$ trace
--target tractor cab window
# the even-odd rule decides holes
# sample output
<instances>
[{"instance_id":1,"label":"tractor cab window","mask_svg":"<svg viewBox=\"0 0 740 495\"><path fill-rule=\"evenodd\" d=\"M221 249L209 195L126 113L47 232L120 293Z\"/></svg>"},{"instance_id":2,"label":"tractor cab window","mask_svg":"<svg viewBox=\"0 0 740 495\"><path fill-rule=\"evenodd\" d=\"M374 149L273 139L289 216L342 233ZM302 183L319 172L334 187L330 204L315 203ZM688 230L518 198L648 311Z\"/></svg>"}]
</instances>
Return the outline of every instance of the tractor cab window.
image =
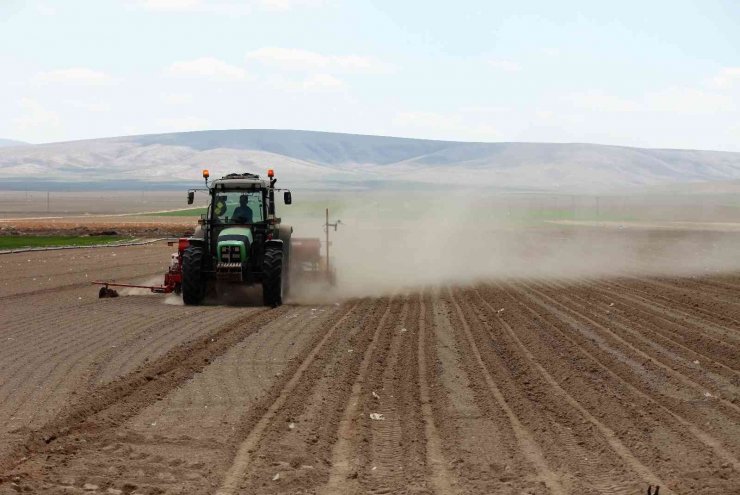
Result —
<instances>
[{"instance_id":1,"label":"tractor cab window","mask_svg":"<svg viewBox=\"0 0 740 495\"><path fill-rule=\"evenodd\" d=\"M224 224L245 224L256 223L264 221L263 196L261 191L231 191L229 192L218 192L215 197L213 209L214 220Z\"/></svg>"}]
</instances>

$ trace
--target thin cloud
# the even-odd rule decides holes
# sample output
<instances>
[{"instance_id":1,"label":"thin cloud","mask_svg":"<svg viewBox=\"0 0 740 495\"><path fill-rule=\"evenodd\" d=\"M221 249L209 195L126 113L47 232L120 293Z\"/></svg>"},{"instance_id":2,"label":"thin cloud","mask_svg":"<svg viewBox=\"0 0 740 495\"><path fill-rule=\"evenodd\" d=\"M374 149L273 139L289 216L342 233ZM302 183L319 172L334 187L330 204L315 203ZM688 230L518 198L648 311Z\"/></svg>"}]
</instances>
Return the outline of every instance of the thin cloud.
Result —
<instances>
[{"instance_id":1,"label":"thin cloud","mask_svg":"<svg viewBox=\"0 0 740 495\"><path fill-rule=\"evenodd\" d=\"M311 7L323 4L323 0L125 0L128 5L154 12L181 13L199 13L229 15L247 15L253 13L254 9L273 11L287 11L302 7Z\"/></svg>"},{"instance_id":2,"label":"thin cloud","mask_svg":"<svg viewBox=\"0 0 740 495\"><path fill-rule=\"evenodd\" d=\"M109 75L101 71L83 67L75 67L71 68L55 70L40 73L34 78L35 82L43 84L63 84L86 85L104 85L113 82L113 78Z\"/></svg>"},{"instance_id":3,"label":"thin cloud","mask_svg":"<svg viewBox=\"0 0 740 495\"><path fill-rule=\"evenodd\" d=\"M56 8L50 5L46 4L39 4L34 8L38 14L42 16L56 16L57 12Z\"/></svg>"},{"instance_id":4,"label":"thin cloud","mask_svg":"<svg viewBox=\"0 0 740 495\"><path fill-rule=\"evenodd\" d=\"M646 94L644 106L651 111L680 114L713 114L733 111L737 109L737 104L729 95L688 87L670 87L659 91Z\"/></svg>"},{"instance_id":5,"label":"thin cloud","mask_svg":"<svg viewBox=\"0 0 740 495\"><path fill-rule=\"evenodd\" d=\"M645 93L634 99L628 99L598 90L591 90L579 93L570 94L562 99L576 109L614 113L655 112L663 113L684 114L720 113L732 111L734 107L732 98L725 94L688 87L668 87L660 90Z\"/></svg>"},{"instance_id":6,"label":"thin cloud","mask_svg":"<svg viewBox=\"0 0 740 495\"><path fill-rule=\"evenodd\" d=\"M150 11L156 12L177 13L206 13L219 14L242 15L251 13L252 10L250 5L243 2L225 1L183 0L128 0L127 3L139 8Z\"/></svg>"},{"instance_id":7,"label":"thin cloud","mask_svg":"<svg viewBox=\"0 0 740 495\"><path fill-rule=\"evenodd\" d=\"M182 105L190 103L193 99L193 95L190 93L167 93L162 96L162 100L166 103L172 105Z\"/></svg>"},{"instance_id":8,"label":"thin cloud","mask_svg":"<svg viewBox=\"0 0 740 495\"><path fill-rule=\"evenodd\" d=\"M305 79L302 84L303 88L309 90L333 90L342 88L344 85L343 81L329 74L316 74Z\"/></svg>"},{"instance_id":9,"label":"thin cloud","mask_svg":"<svg viewBox=\"0 0 740 495\"><path fill-rule=\"evenodd\" d=\"M30 98L25 97L20 99L21 114L15 121L16 127L20 134L28 132L52 132L61 128L61 119L58 113L46 108L39 102Z\"/></svg>"},{"instance_id":10,"label":"thin cloud","mask_svg":"<svg viewBox=\"0 0 740 495\"><path fill-rule=\"evenodd\" d=\"M287 78L283 76L276 76L265 78L262 82L272 88L282 91L297 93L329 93L341 91L345 89L345 83L340 79L330 74L322 73L318 73L299 78Z\"/></svg>"},{"instance_id":11,"label":"thin cloud","mask_svg":"<svg viewBox=\"0 0 740 495\"><path fill-rule=\"evenodd\" d=\"M631 100L618 97L599 90L589 90L583 92L567 95L564 99L565 101L576 108L597 111L618 113L627 112L633 112L640 109L640 105L636 102Z\"/></svg>"},{"instance_id":12,"label":"thin cloud","mask_svg":"<svg viewBox=\"0 0 740 495\"><path fill-rule=\"evenodd\" d=\"M301 7L315 7L323 4L324 0L258 0L256 3L261 7L268 10L279 11L286 11Z\"/></svg>"},{"instance_id":13,"label":"thin cloud","mask_svg":"<svg viewBox=\"0 0 740 495\"><path fill-rule=\"evenodd\" d=\"M360 72L364 73L381 72L388 68L383 63L371 57L355 55L327 55L307 50L297 48L263 47L247 53L246 57L247 61L255 61L287 70L337 70L345 72Z\"/></svg>"},{"instance_id":14,"label":"thin cloud","mask_svg":"<svg viewBox=\"0 0 740 495\"><path fill-rule=\"evenodd\" d=\"M212 123L208 120L203 118L192 116L184 116L182 117L162 118L157 120L156 123L163 131L170 132L176 132L209 129Z\"/></svg>"},{"instance_id":15,"label":"thin cloud","mask_svg":"<svg viewBox=\"0 0 740 495\"><path fill-rule=\"evenodd\" d=\"M504 60L492 59L487 61L488 65L493 68L500 71L513 73L514 72L518 72L522 69L521 65L515 62L508 60Z\"/></svg>"},{"instance_id":16,"label":"thin cloud","mask_svg":"<svg viewBox=\"0 0 740 495\"><path fill-rule=\"evenodd\" d=\"M246 79L247 75L247 71L240 67L229 64L219 59L211 57L203 57L197 59L173 63L167 69L167 73L173 76L184 77L194 77L221 80L232 80L236 81Z\"/></svg>"},{"instance_id":17,"label":"thin cloud","mask_svg":"<svg viewBox=\"0 0 740 495\"><path fill-rule=\"evenodd\" d=\"M715 85L720 88L728 88L732 86L737 83L740 83L740 67L727 67L729 68L724 68L712 79Z\"/></svg>"},{"instance_id":18,"label":"thin cloud","mask_svg":"<svg viewBox=\"0 0 740 495\"><path fill-rule=\"evenodd\" d=\"M100 102L94 102L79 100L67 100L64 102L68 105L77 109L80 109L85 111L98 113L107 112L111 110L111 106L108 104Z\"/></svg>"},{"instance_id":19,"label":"thin cloud","mask_svg":"<svg viewBox=\"0 0 740 495\"><path fill-rule=\"evenodd\" d=\"M468 140L473 139L483 141L495 141L501 137L500 131L485 119L475 118L470 115L464 115L458 112L452 113L443 113L420 111L407 111L397 113L392 120L393 126L403 133L416 136L424 136L437 139L455 139Z\"/></svg>"}]
</instances>

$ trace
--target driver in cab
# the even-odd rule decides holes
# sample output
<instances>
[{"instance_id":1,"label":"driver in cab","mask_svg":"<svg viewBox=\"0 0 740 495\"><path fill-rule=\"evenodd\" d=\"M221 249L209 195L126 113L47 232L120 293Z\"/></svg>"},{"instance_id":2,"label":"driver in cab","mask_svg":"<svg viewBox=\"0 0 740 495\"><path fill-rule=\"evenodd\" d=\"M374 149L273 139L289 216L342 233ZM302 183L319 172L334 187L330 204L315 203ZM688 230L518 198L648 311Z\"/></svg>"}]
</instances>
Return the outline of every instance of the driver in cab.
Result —
<instances>
[{"instance_id":1,"label":"driver in cab","mask_svg":"<svg viewBox=\"0 0 740 495\"><path fill-rule=\"evenodd\" d=\"M240 206L235 209L232 219L235 223L242 223L249 224L253 223L253 214L252 210L248 205L248 195L242 195L239 200Z\"/></svg>"}]
</instances>

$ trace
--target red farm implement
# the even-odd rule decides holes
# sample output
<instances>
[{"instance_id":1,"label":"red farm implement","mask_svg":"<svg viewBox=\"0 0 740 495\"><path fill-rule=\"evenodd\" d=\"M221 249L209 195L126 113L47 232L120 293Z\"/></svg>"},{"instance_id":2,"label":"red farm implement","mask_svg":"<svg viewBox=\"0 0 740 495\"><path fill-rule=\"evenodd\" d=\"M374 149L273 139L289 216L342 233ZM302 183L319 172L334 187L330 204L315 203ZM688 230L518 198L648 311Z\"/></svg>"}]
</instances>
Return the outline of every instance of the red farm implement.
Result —
<instances>
[{"instance_id":1,"label":"red farm implement","mask_svg":"<svg viewBox=\"0 0 740 495\"><path fill-rule=\"evenodd\" d=\"M168 270L164 277L164 284L153 286L117 283L113 281L94 281L91 283L102 286L99 291L99 298L118 297L118 292L110 287L149 289L152 292L166 294L173 293L180 294L182 281L182 260L183 252L189 245L189 238L181 238L177 240L178 252L171 255L171 262ZM168 241L168 246L174 246L176 241Z\"/></svg>"}]
</instances>

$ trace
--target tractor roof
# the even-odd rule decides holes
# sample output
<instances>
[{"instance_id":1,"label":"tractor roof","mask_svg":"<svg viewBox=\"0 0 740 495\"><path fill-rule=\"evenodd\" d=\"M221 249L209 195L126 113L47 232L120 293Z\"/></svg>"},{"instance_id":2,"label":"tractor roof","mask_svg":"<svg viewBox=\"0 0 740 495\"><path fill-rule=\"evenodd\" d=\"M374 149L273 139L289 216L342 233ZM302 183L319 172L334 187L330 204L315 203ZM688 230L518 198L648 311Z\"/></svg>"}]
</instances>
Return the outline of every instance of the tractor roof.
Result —
<instances>
[{"instance_id":1,"label":"tractor roof","mask_svg":"<svg viewBox=\"0 0 740 495\"><path fill-rule=\"evenodd\" d=\"M210 183L211 188L226 189L244 189L265 188L269 187L268 181L261 179L258 174L245 173L241 174L232 173Z\"/></svg>"}]
</instances>

